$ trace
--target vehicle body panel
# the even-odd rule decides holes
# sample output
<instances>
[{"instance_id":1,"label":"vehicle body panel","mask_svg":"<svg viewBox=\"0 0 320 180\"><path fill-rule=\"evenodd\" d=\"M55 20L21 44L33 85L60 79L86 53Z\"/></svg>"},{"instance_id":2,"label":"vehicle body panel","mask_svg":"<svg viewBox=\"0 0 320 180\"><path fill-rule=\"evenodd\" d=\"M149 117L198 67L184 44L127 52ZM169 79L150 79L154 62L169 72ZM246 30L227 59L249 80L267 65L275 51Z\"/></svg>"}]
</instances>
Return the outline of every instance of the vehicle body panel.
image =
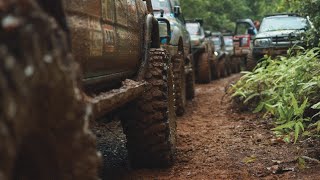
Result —
<instances>
[{"instance_id":1,"label":"vehicle body panel","mask_svg":"<svg viewBox=\"0 0 320 180\"><path fill-rule=\"evenodd\" d=\"M269 16L265 17L262 22L260 31L255 38L253 44L253 55L256 59L260 59L265 55L269 55L274 56L287 54L287 50L292 47L296 45L300 46L304 46L304 40L303 34L309 29L313 26L308 22L307 18L303 18L297 15L290 14L284 15L286 14L277 15ZM285 23L280 23L277 21L282 21ZM300 20L301 24L298 23Z\"/></svg>"},{"instance_id":2,"label":"vehicle body panel","mask_svg":"<svg viewBox=\"0 0 320 180\"><path fill-rule=\"evenodd\" d=\"M146 11L145 5L142 1L130 0L93 0L89 1L75 0L64 0L64 5L71 34L71 41L72 51L77 61L79 62L84 75L84 81L85 85L101 83L107 84L112 81L119 81L134 76L138 70L142 57L143 32L141 33L145 19Z\"/></svg>"},{"instance_id":3,"label":"vehicle body panel","mask_svg":"<svg viewBox=\"0 0 320 180\"><path fill-rule=\"evenodd\" d=\"M173 12L175 6L179 6L180 8L180 2L177 0L163 0L161 4L159 0L152 0L152 3L154 7L154 13L156 18L166 18L170 23L171 32L170 37L170 41L169 46L174 46L169 49L171 55L177 54L178 50L178 46L181 42L183 46L184 56L187 57L190 53L190 37L188 32L185 26L185 22L182 12L178 17L174 14L174 10ZM161 17L161 15L160 10L164 10L163 17Z\"/></svg>"},{"instance_id":4,"label":"vehicle body panel","mask_svg":"<svg viewBox=\"0 0 320 180\"><path fill-rule=\"evenodd\" d=\"M233 40L234 46L234 55L238 57L246 57L251 51L251 42L254 36L255 35L252 35L257 33L257 30L252 21L253 20L247 19L241 19L236 21L236 27ZM250 29L251 29L253 33L249 34Z\"/></svg>"}]
</instances>

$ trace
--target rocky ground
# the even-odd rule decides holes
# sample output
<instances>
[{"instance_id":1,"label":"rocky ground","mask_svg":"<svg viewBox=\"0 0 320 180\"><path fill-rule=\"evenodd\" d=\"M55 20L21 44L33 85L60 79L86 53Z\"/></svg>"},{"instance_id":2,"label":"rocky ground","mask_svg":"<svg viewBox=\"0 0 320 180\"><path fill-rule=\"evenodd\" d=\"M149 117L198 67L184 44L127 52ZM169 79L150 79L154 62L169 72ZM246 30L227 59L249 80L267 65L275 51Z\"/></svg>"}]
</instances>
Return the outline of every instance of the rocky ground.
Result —
<instances>
[{"instance_id":1,"label":"rocky ground","mask_svg":"<svg viewBox=\"0 0 320 180\"><path fill-rule=\"evenodd\" d=\"M311 139L307 139L295 144L286 144L282 140L275 137L270 130L273 126L271 120L262 119L260 115L255 115L248 112L239 112L232 104L229 97L225 92L231 83L239 79L240 75L234 75L227 78L215 81L210 84L196 86L196 98L187 105L187 113L182 117L178 118L178 122L177 155L175 165L169 169L135 170L131 169L127 157L127 152L125 146L125 137L122 131L120 123L116 122L105 124L101 122L95 125L94 129L98 137L98 146L104 158L104 165L101 172L102 179L182 179L194 179L198 180L205 179L302 179L320 179L320 142Z\"/></svg>"}]
</instances>

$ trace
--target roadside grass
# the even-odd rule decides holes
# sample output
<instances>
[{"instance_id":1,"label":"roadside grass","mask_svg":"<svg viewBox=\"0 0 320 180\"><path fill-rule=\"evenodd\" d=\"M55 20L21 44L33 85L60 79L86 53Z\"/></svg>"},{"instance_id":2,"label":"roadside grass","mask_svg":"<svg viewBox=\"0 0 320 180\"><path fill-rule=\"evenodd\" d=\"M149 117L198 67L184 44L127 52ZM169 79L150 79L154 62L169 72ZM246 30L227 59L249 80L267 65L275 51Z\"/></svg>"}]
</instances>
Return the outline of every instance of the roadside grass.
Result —
<instances>
[{"instance_id":1,"label":"roadside grass","mask_svg":"<svg viewBox=\"0 0 320 180\"><path fill-rule=\"evenodd\" d=\"M255 68L253 72L243 72L244 76L230 89L233 99L240 106L247 106L254 113L259 113L263 112L274 120L275 128L272 129L276 135L281 136L287 142L297 142L298 138L302 136L313 136L320 137L320 52L320 48L315 48L308 50L303 50L294 53L289 49L288 55L275 58L267 57Z\"/></svg>"}]
</instances>

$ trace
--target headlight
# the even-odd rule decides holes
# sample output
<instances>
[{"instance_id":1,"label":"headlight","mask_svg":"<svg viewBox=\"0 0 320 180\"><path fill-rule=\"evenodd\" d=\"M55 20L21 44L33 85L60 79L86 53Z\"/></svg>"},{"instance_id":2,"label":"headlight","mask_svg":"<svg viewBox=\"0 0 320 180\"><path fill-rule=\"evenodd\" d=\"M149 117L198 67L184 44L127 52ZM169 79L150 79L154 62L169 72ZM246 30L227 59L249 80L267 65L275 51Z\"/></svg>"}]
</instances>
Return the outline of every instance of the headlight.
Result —
<instances>
[{"instance_id":1,"label":"headlight","mask_svg":"<svg viewBox=\"0 0 320 180\"><path fill-rule=\"evenodd\" d=\"M271 45L271 39L257 39L254 41L254 45L260 47L267 47Z\"/></svg>"}]
</instances>

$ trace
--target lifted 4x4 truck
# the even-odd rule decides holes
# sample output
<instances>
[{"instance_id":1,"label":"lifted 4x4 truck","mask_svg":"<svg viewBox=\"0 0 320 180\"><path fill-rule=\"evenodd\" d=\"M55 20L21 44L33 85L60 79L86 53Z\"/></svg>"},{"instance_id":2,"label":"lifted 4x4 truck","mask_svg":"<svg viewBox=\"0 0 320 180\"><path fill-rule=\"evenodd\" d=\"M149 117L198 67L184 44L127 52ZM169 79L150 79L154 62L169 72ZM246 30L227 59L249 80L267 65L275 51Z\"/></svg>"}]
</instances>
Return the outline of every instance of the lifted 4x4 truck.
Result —
<instances>
[{"instance_id":1,"label":"lifted 4x4 truck","mask_svg":"<svg viewBox=\"0 0 320 180\"><path fill-rule=\"evenodd\" d=\"M195 79L192 55L191 52L190 37L185 25L185 21L181 9L179 0L152 0L152 4L154 9L155 18L156 16L159 21L161 41L161 46L169 51L171 56L172 61L174 68L174 74L176 98L176 115L183 115L185 109L186 103L186 99L192 99L195 94Z\"/></svg>"},{"instance_id":2,"label":"lifted 4x4 truck","mask_svg":"<svg viewBox=\"0 0 320 180\"><path fill-rule=\"evenodd\" d=\"M134 167L160 167L169 165L173 162L176 134L176 125L174 107L174 84L172 64L167 52L160 47L158 22L152 14L151 0L95 0L88 1L78 0L7 0L0 3L1 18L0 37L0 65L0 143L0 180L21 179L41 179L86 180L97 179L99 158L95 145L95 139L89 128L89 120L112 113L120 117L127 140L127 146L131 162ZM78 63L73 62L71 52Z\"/></svg>"},{"instance_id":3,"label":"lifted 4x4 truck","mask_svg":"<svg viewBox=\"0 0 320 180\"><path fill-rule=\"evenodd\" d=\"M269 15L265 16L262 22L258 33L253 40L252 52L248 54L247 61L250 70L252 70L264 55L275 56L282 55L286 55L289 48L296 46L306 46L305 38L304 36L306 31L313 29L313 26L309 19L301 16L297 14L284 13L282 14L277 14Z\"/></svg>"},{"instance_id":4,"label":"lifted 4x4 truck","mask_svg":"<svg viewBox=\"0 0 320 180\"><path fill-rule=\"evenodd\" d=\"M194 64L195 68L196 76L197 81L201 83L210 83L212 79L211 64L213 60L213 52L210 43L206 37L205 38L205 33L203 27L203 20L201 19L198 19L194 20L188 20L186 25L191 37L191 42L192 52L194 60Z\"/></svg>"}]
</instances>

